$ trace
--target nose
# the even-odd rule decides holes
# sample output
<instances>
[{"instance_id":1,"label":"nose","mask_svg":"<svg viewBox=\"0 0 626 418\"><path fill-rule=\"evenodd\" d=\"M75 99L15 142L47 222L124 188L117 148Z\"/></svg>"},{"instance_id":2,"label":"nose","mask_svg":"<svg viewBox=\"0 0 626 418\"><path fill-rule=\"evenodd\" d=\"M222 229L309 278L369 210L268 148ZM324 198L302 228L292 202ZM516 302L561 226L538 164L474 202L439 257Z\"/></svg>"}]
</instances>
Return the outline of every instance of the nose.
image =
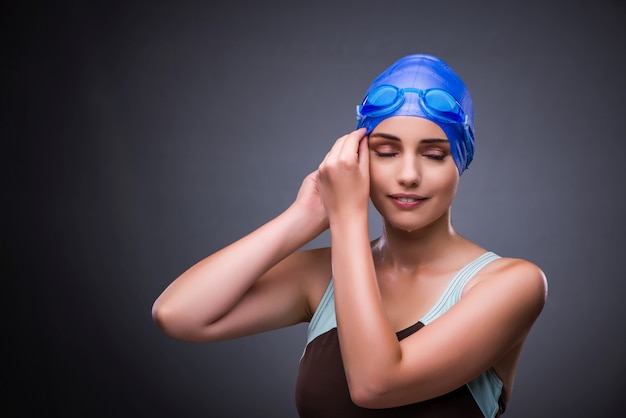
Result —
<instances>
[{"instance_id":1,"label":"nose","mask_svg":"<svg viewBox=\"0 0 626 418\"><path fill-rule=\"evenodd\" d=\"M419 183L421 179L421 173L419 160L416 155L411 155L405 154L400 160L399 164L397 181L401 185L405 187L416 187Z\"/></svg>"}]
</instances>

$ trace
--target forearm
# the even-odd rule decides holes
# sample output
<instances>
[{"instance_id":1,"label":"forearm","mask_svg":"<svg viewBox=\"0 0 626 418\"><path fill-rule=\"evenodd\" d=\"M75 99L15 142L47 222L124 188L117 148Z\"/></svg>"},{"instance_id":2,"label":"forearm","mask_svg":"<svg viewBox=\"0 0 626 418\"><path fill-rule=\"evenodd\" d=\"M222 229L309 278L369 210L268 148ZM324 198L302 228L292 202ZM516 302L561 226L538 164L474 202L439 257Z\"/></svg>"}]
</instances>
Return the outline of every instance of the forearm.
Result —
<instances>
[{"instance_id":1,"label":"forearm","mask_svg":"<svg viewBox=\"0 0 626 418\"><path fill-rule=\"evenodd\" d=\"M153 315L157 323L168 333L181 333L194 332L215 322L230 311L261 276L280 261L319 234L323 229L303 210L292 206L280 215L241 239L195 264L169 285L156 301L153 308Z\"/></svg>"},{"instance_id":2,"label":"forearm","mask_svg":"<svg viewBox=\"0 0 626 418\"><path fill-rule=\"evenodd\" d=\"M384 384L385 374L399 363L401 354L398 340L388 320L381 300L369 241L367 220L352 216L344 222L338 222L331 226L333 273L335 284L335 295L337 322L343 361L351 389L367 391L374 390Z\"/></svg>"}]
</instances>

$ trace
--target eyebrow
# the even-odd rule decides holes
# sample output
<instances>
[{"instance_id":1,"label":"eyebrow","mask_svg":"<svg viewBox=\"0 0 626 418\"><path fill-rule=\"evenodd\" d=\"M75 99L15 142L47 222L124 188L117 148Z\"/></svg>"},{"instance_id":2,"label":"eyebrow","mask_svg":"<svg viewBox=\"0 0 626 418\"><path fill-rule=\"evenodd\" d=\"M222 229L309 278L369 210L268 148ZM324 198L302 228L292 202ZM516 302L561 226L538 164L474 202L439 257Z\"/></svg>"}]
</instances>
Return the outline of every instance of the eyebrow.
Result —
<instances>
[{"instance_id":1,"label":"eyebrow","mask_svg":"<svg viewBox=\"0 0 626 418\"><path fill-rule=\"evenodd\" d=\"M378 132L380 133L374 133L369 135L370 138L376 138L378 137L390 140L397 141L401 141L401 139L397 136L386 133ZM425 138L420 141L420 143L427 143L425 144L434 143L446 143L450 142L446 139L438 138Z\"/></svg>"}]
</instances>

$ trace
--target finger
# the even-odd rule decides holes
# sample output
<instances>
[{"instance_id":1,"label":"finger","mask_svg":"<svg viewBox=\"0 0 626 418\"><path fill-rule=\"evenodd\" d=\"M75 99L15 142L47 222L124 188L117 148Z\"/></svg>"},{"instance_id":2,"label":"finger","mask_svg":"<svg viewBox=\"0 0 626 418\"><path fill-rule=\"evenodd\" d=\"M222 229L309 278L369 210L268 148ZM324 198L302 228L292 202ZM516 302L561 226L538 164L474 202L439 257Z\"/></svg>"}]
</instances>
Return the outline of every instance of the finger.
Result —
<instances>
[{"instance_id":1,"label":"finger","mask_svg":"<svg viewBox=\"0 0 626 418\"><path fill-rule=\"evenodd\" d=\"M319 175L319 169L317 169L307 175L305 179L309 179L315 181L317 181L317 179Z\"/></svg>"},{"instance_id":2,"label":"finger","mask_svg":"<svg viewBox=\"0 0 626 418\"><path fill-rule=\"evenodd\" d=\"M368 137L364 136L361 139L359 143L359 149L358 154L360 171L363 173L369 173L369 150Z\"/></svg>"},{"instance_id":3,"label":"finger","mask_svg":"<svg viewBox=\"0 0 626 418\"><path fill-rule=\"evenodd\" d=\"M325 172L326 167L331 166L336 159L336 155L340 146L340 142L341 138L338 138L335 142L331 148L326 154L324 158L320 163L318 167L318 172Z\"/></svg>"},{"instance_id":4,"label":"finger","mask_svg":"<svg viewBox=\"0 0 626 418\"><path fill-rule=\"evenodd\" d=\"M342 152L343 147L348 135L344 135L336 140L332 147L327 153L324 159L320 165L320 169L325 166L334 164L339 158Z\"/></svg>"},{"instance_id":5,"label":"finger","mask_svg":"<svg viewBox=\"0 0 626 418\"><path fill-rule=\"evenodd\" d=\"M358 161L359 144L361 139L363 138L366 132L366 128L360 128L346 135L344 140L342 144L342 155L346 156L349 160Z\"/></svg>"},{"instance_id":6,"label":"finger","mask_svg":"<svg viewBox=\"0 0 626 418\"><path fill-rule=\"evenodd\" d=\"M358 162L358 141L364 137L366 133L366 128L361 128L344 135L337 139L320 164L318 168L323 170L325 166L333 165L341 159L345 161Z\"/></svg>"}]
</instances>

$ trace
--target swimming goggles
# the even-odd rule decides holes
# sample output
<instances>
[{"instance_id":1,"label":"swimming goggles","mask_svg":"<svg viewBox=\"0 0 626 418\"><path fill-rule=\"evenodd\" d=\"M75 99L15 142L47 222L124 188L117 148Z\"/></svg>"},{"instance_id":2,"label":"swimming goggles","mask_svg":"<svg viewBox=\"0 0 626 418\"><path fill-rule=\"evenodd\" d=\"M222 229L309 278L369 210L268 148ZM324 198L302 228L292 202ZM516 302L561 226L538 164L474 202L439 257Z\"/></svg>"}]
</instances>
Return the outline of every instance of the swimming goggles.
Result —
<instances>
[{"instance_id":1,"label":"swimming goggles","mask_svg":"<svg viewBox=\"0 0 626 418\"><path fill-rule=\"evenodd\" d=\"M361 105L357 105L356 111L357 119L360 125L362 120L368 117L374 118L389 114L397 110L405 103L405 93L413 93L418 95L420 99L419 103L426 116L436 121L446 123L455 123L462 124L467 131L469 129L468 118L462 109L460 105L452 95L443 89L435 88L424 90L413 88L398 88L392 85L381 85L370 92L364 99Z\"/></svg>"}]
</instances>

